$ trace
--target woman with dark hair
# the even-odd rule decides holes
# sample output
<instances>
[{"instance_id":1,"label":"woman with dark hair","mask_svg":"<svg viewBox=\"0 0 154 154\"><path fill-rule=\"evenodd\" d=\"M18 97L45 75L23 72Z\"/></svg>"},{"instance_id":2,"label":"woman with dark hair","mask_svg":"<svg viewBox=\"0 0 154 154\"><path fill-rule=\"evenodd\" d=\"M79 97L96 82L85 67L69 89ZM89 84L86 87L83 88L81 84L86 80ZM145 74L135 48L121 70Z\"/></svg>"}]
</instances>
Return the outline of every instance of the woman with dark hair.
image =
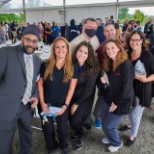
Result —
<instances>
[{"instance_id":1,"label":"woman with dark hair","mask_svg":"<svg viewBox=\"0 0 154 154\"><path fill-rule=\"evenodd\" d=\"M57 132L59 141L59 145L57 142L55 138L54 123L53 117L47 117L49 122L44 123L44 125L42 121L42 127L46 144L49 154L54 153L54 152L57 147L57 144L62 150L62 154L70 154L70 153L67 142L68 124L68 115L69 111L68 107L73 95L77 81L77 74L78 74L77 70L78 69L73 66L69 44L66 39L62 37L57 37L59 38L56 38L54 42L53 42L51 55L49 59L42 63L41 68L40 74L40 78L38 82L38 86L40 102L41 110L39 107L40 111L44 111L45 113L49 113L48 106L47 104L52 105L50 106L60 107L63 109L55 114L57 114L57 117L55 119L57 123ZM41 118L42 120L42 115Z\"/></svg>"},{"instance_id":2,"label":"woman with dark hair","mask_svg":"<svg viewBox=\"0 0 154 154\"><path fill-rule=\"evenodd\" d=\"M129 33L129 34L134 30L133 23L131 22L129 22L127 28L127 33Z\"/></svg>"},{"instance_id":3,"label":"woman with dark hair","mask_svg":"<svg viewBox=\"0 0 154 154\"><path fill-rule=\"evenodd\" d=\"M107 149L111 152L116 152L123 144L123 143L118 133L117 126L121 120L123 114L127 114L130 113L131 109L134 105L132 103L135 97L133 87L134 73L133 68L131 63L127 58L127 54L124 50L121 44L118 40L108 40L105 46L104 51L104 58L102 67L102 71L105 71L104 74L107 73L107 75L102 75L101 80L101 81L104 85L103 101L101 118L102 122L102 127L106 137L102 138L102 142L105 144L110 144L109 148Z\"/></svg>"},{"instance_id":4,"label":"woman with dark hair","mask_svg":"<svg viewBox=\"0 0 154 154\"><path fill-rule=\"evenodd\" d=\"M126 47L128 51L129 58L132 62L133 66L135 67L136 64L139 60L143 65L146 73L142 75L143 74L135 74L134 87L136 98L136 106L131 112L129 115L130 125L121 127L119 130L124 131L130 129L130 136L127 142L126 141L126 146L131 146L134 142L135 138L137 137L137 133L139 128L139 126L143 111L145 107L151 107L152 93L152 83L154 80L154 66L153 61L154 63L154 58L152 54L148 51L144 35L139 31L133 31L128 38Z\"/></svg>"},{"instance_id":5,"label":"woman with dark hair","mask_svg":"<svg viewBox=\"0 0 154 154\"><path fill-rule=\"evenodd\" d=\"M76 141L75 142L75 149L77 150L81 149L83 141L82 119L82 118L91 97L95 89L96 81L97 78L99 73L99 69L96 57L95 57L93 48L89 42L83 41L76 47L75 52L73 52L73 62L79 67L78 70L79 75L77 84L73 97L71 101L70 114L70 123L74 131L74 133L72 136L72 140Z\"/></svg>"},{"instance_id":6,"label":"woman with dark hair","mask_svg":"<svg viewBox=\"0 0 154 154\"><path fill-rule=\"evenodd\" d=\"M127 38L128 38L131 33L132 31L133 33L134 28L132 23L130 21L127 25L127 27L126 31L123 32L123 39L122 40L124 48L126 45Z\"/></svg>"}]
</instances>

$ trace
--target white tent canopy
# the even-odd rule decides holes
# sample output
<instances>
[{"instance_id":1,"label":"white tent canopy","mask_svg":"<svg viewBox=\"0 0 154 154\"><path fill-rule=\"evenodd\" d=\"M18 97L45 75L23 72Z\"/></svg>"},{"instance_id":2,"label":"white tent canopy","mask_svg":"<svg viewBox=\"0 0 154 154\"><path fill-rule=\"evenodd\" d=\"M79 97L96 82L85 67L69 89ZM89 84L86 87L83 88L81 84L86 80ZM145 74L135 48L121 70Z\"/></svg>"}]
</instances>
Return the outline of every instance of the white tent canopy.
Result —
<instances>
[{"instance_id":1,"label":"white tent canopy","mask_svg":"<svg viewBox=\"0 0 154 154\"><path fill-rule=\"evenodd\" d=\"M148 6L154 5L154 0L77 0L79 1L71 0L0 0L0 7L2 6L4 7L0 8L0 12L4 11L6 8L8 10L17 9L15 10L20 9L18 10L22 9L23 11L23 3L25 3L25 8L27 9L49 7L53 7L53 8L57 7L61 7L63 6L68 7L86 5L91 5L95 6L102 5L111 5L115 4L120 6L127 5L131 6L132 5L150 5Z\"/></svg>"},{"instance_id":2,"label":"white tent canopy","mask_svg":"<svg viewBox=\"0 0 154 154\"><path fill-rule=\"evenodd\" d=\"M25 16L26 22L30 22L30 23L34 21L36 22L41 21L46 21L44 20L51 21L55 21L63 23L67 22L68 23L71 19L75 19L78 24L82 19L82 18L91 17L95 18L100 17L103 19L107 16L114 15L115 19L117 19L118 13L118 9L120 8L124 8L135 7L133 8L140 7L147 7L154 6L154 0L77 0L79 1L71 0L0 0L0 3L2 7L0 7L0 12L1 14L6 13L11 13L24 12Z\"/></svg>"},{"instance_id":3,"label":"white tent canopy","mask_svg":"<svg viewBox=\"0 0 154 154\"><path fill-rule=\"evenodd\" d=\"M0 0L0 7L4 5L10 1L12 0Z\"/></svg>"}]
</instances>

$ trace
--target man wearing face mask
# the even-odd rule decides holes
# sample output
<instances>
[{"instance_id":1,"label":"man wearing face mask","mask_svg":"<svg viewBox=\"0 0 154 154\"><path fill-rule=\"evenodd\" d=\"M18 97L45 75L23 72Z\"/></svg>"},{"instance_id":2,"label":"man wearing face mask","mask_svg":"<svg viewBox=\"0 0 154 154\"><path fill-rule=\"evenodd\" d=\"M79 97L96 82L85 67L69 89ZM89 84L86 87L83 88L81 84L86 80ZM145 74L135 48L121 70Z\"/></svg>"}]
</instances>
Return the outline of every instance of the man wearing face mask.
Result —
<instances>
[{"instance_id":1,"label":"man wearing face mask","mask_svg":"<svg viewBox=\"0 0 154 154\"><path fill-rule=\"evenodd\" d=\"M80 42L85 41L90 42L94 49L95 52L98 48L100 44L98 39L96 35L97 28L97 24L95 19L93 18L88 18L84 21L84 25L82 27L82 33L79 35L74 39L70 42L70 48L72 52L73 52L75 48Z\"/></svg>"},{"instance_id":2,"label":"man wearing face mask","mask_svg":"<svg viewBox=\"0 0 154 154\"><path fill-rule=\"evenodd\" d=\"M38 101L38 93L36 85L37 76L39 75L41 60L34 54L33 54L37 47L38 42L40 37L40 30L37 26L33 25L29 25L29 26L25 28L23 32L23 36L21 39L21 44L16 46L4 47L0 49L0 154L13 154L12 145L14 136L17 125L18 128L20 141L20 154L31 154L32 144L32 132L31 128L33 113L33 108L37 107Z\"/></svg>"},{"instance_id":3,"label":"man wearing face mask","mask_svg":"<svg viewBox=\"0 0 154 154\"><path fill-rule=\"evenodd\" d=\"M85 41L90 42L90 43L92 46L95 52L97 50L100 44L98 39L96 35L97 25L96 20L93 18L88 18L84 21L84 25L82 27L82 33L79 35L74 39L70 42L70 48L72 52L73 52L75 48L80 42ZM91 123L91 112L94 100L95 93L95 89L89 100L88 107L87 105L86 110L84 114L82 120L83 118L82 122L83 120L83 125L86 129L90 130L92 128Z\"/></svg>"}]
</instances>

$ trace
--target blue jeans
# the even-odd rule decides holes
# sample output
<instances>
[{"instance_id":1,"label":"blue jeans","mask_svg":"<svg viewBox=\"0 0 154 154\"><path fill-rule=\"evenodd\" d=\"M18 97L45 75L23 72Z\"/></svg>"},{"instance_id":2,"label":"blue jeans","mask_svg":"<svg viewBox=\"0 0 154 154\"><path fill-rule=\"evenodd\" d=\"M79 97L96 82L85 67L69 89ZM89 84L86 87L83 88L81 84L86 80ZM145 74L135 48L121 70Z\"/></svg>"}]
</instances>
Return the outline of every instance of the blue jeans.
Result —
<instances>
[{"instance_id":1,"label":"blue jeans","mask_svg":"<svg viewBox=\"0 0 154 154\"><path fill-rule=\"evenodd\" d=\"M120 137L119 136L117 128L117 126L120 122L122 117L122 115L117 115L109 112L109 105L105 102L103 102L102 109L101 117L102 123L102 128L104 132L105 133L107 138L110 143L110 145L117 147L121 145L122 141Z\"/></svg>"},{"instance_id":2,"label":"blue jeans","mask_svg":"<svg viewBox=\"0 0 154 154\"><path fill-rule=\"evenodd\" d=\"M142 107L139 103L139 99L140 98L136 97L136 107L134 108L133 109L129 115L130 124L131 124L130 136L132 137L136 137L138 132L139 127L142 115L145 107Z\"/></svg>"}]
</instances>

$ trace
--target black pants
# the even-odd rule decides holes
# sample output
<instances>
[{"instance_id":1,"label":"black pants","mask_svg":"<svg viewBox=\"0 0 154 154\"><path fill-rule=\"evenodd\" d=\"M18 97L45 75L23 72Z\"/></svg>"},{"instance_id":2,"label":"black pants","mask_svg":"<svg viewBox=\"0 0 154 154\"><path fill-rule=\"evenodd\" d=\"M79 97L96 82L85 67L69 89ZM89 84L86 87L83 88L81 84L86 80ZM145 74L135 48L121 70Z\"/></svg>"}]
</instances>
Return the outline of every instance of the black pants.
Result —
<instances>
[{"instance_id":1,"label":"black pants","mask_svg":"<svg viewBox=\"0 0 154 154\"><path fill-rule=\"evenodd\" d=\"M95 88L92 94L89 99L86 109L82 117L82 122L85 124L90 124L91 122L91 115L92 109L94 102L96 87L95 85Z\"/></svg>"},{"instance_id":2,"label":"black pants","mask_svg":"<svg viewBox=\"0 0 154 154\"><path fill-rule=\"evenodd\" d=\"M66 148L67 146L68 148L67 140L68 136L67 138L68 130L68 109L62 114L64 115L58 116L56 117L57 127L57 131L59 143L59 147L62 149ZM54 122L52 117L47 117L49 122L50 123L46 122L43 126L43 122L42 125L42 127L43 131L46 144L48 150L53 150L57 148L57 141L55 139L55 132L54 125L53 121ZM42 120L42 115L41 118Z\"/></svg>"},{"instance_id":3,"label":"black pants","mask_svg":"<svg viewBox=\"0 0 154 154\"><path fill-rule=\"evenodd\" d=\"M82 118L87 106L86 104L82 105L79 105L77 109L74 114L69 116L69 120L71 125L75 132L75 135L79 137L80 139L83 135L82 122Z\"/></svg>"},{"instance_id":4,"label":"black pants","mask_svg":"<svg viewBox=\"0 0 154 154\"><path fill-rule=\"evenodd\" d=\"M32 152L32 131L31 126L32 122L33 114L30 109L30 106L28 105L22 105L21 103L21 105L18 112L14 118L10 121L0 121L0 154L11 154L13 153L12 148L13 140L16 129L16 125L18 126L20 141L20 154L31 154Z\"/></svg>"}]
</instances>

